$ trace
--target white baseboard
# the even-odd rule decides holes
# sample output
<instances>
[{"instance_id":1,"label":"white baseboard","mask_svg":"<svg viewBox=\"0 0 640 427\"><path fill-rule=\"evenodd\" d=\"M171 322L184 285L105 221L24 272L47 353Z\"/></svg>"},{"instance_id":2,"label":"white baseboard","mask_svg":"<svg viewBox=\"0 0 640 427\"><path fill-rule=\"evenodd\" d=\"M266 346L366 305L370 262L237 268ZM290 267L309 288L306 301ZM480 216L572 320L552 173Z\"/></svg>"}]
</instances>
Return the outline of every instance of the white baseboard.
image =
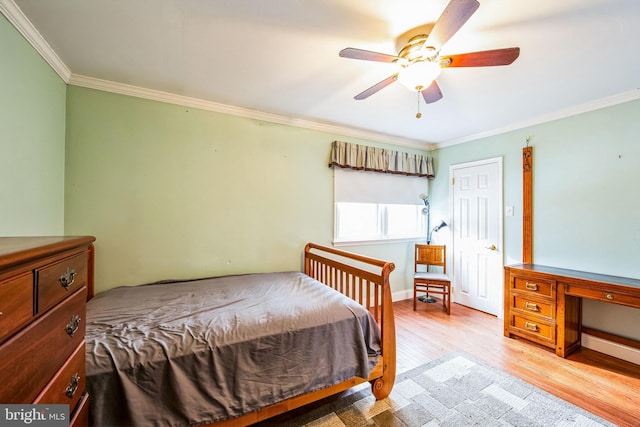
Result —
<instances>
[{"instance_id":1,"label":"white baseboard","mask_svg":"<svg viewBox=\"0 0 640 427\"><path fill-rule=\"evenodd\" d=\"M640 365L640 350L627 346L590 335L583 333L582 336L582 346L632 363Z\"/></svg>"},{"instance_id":2,"label":"white baseboard","mask_svg":"<svg viewBox=\"0 0 640 427\"><path fill-rule=\"evenodd\" d=\"M413 290L411 289L409 290L405 290L392 293L392 301L398 301L408 299L412 299L413 297Z\"/></svg>"}]
</instances>

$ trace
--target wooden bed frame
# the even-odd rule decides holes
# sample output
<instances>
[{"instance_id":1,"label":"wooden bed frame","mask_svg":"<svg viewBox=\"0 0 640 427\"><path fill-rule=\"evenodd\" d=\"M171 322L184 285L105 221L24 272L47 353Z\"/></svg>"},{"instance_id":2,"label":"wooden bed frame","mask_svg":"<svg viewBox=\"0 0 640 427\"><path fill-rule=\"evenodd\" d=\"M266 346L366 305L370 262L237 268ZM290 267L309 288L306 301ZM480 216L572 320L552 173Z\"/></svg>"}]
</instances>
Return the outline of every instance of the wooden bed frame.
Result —
<instances>
[{"instance_id":1,"label":"wooden bed frame","mask_svg":"<svg viewBox=\"0 0 640 427\"><path fill-rule=\"evenodd\" d=\"M304 273L356 301L368 309L380 327L381 331L381 348L382 354L377 365L373 368L368 379L356 377L330 387L289 399L242 416L204 426L247 426L336 394L367 381L371 383L372 392L377 400L387 398L394 384L396 372L396 349L395 326L389 279L390 274L395 268L395 264L345 251L309 243L304 250ZM88 280L88 300L93 296L93 280ZM93 251L91 251L90 273L88 277L93 278Z\"/></svg>"},{"instance_id":2,"label":"wooden bed frame","mask_svg":"<svg viewBox=\"0 0 640 427\"><path fill-rule=\"evenodd\" d=\"M377 400L386 398L391 391L395 380L396 370L396 349L395 326L389 279L389 275L395 268L395 264L345 251L309 243L304 250L304 273L351 298L369 309L381 329L381 345L382 355L367 379L356 377L327 388L292 398L240 417L214 423L208 426L247 426L330 396L367 381L371 383L372 392Z\"/></svg>"}]
</instances>

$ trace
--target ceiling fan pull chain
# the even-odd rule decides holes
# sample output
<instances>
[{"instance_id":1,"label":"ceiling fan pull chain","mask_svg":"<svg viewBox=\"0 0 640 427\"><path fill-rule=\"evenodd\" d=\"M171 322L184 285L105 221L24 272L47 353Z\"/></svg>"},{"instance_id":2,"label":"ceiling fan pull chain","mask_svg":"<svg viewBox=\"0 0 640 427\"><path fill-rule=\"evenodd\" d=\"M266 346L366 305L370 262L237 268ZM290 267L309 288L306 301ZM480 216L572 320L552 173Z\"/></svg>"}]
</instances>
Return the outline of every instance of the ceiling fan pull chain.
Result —
<instances>
[{"instance_id":1,"label":"ceiling fan pull chain","mask_svg":"<svg viewBox=\"0 0 640 427\"><path fill-rule=\"evenodd\" d=\"M417 91L417 100L418 104L417 107L418 111L415 118L420 119L422 115L420 111L420 98L421 92L419 91Z\"/></svg>"}]
</instances>

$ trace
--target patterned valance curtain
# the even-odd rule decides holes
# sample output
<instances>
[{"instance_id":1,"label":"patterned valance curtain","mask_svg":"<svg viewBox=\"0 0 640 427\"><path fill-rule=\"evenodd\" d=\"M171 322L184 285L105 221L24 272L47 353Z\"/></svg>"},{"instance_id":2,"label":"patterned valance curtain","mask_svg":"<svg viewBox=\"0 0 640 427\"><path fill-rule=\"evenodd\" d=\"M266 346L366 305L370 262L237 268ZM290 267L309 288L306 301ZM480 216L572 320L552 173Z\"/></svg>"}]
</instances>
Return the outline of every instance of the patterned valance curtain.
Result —
<instances>
[{"instance_id":1,"label":"patterned valance curtain","mask_svg":"<svg viewBox=\"0 0 640 427\"><path fill-rule=\"evenodd\" d=\"M328 166L387 173L402 174L406 175L433 178L434 176L433 161L431 157L368 146L338 141L333 141L331 148L331 160Z\"/></svg>"}]
</instances>

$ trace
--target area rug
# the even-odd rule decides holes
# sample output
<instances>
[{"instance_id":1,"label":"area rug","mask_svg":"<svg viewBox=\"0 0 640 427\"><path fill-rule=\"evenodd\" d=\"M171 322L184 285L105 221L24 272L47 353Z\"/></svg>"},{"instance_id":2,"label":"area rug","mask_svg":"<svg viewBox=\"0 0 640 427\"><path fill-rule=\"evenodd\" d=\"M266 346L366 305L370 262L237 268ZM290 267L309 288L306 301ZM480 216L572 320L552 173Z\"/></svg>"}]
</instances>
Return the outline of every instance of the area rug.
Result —
<instances>
[{"instance_id":1,"label":"area rug","mask_svg":"<svg viewBox=\"0 0 640 427\"><path fill-rule=\"evenodd\" d=\"M395 385L390 396L380 401L375 401L367 384L362 385L355 393L333 399L327 399L318 407L305 409L301 413L278 418L258 424L262 426L356 427L363 426L403 427L488 426L538 426L542 427L557 426L561 427L576 426L584 427L611 426L614 425L584 410L488 365L465 353L455 352L401 374L397 376Z\"/></svg>"}]
</instances>

